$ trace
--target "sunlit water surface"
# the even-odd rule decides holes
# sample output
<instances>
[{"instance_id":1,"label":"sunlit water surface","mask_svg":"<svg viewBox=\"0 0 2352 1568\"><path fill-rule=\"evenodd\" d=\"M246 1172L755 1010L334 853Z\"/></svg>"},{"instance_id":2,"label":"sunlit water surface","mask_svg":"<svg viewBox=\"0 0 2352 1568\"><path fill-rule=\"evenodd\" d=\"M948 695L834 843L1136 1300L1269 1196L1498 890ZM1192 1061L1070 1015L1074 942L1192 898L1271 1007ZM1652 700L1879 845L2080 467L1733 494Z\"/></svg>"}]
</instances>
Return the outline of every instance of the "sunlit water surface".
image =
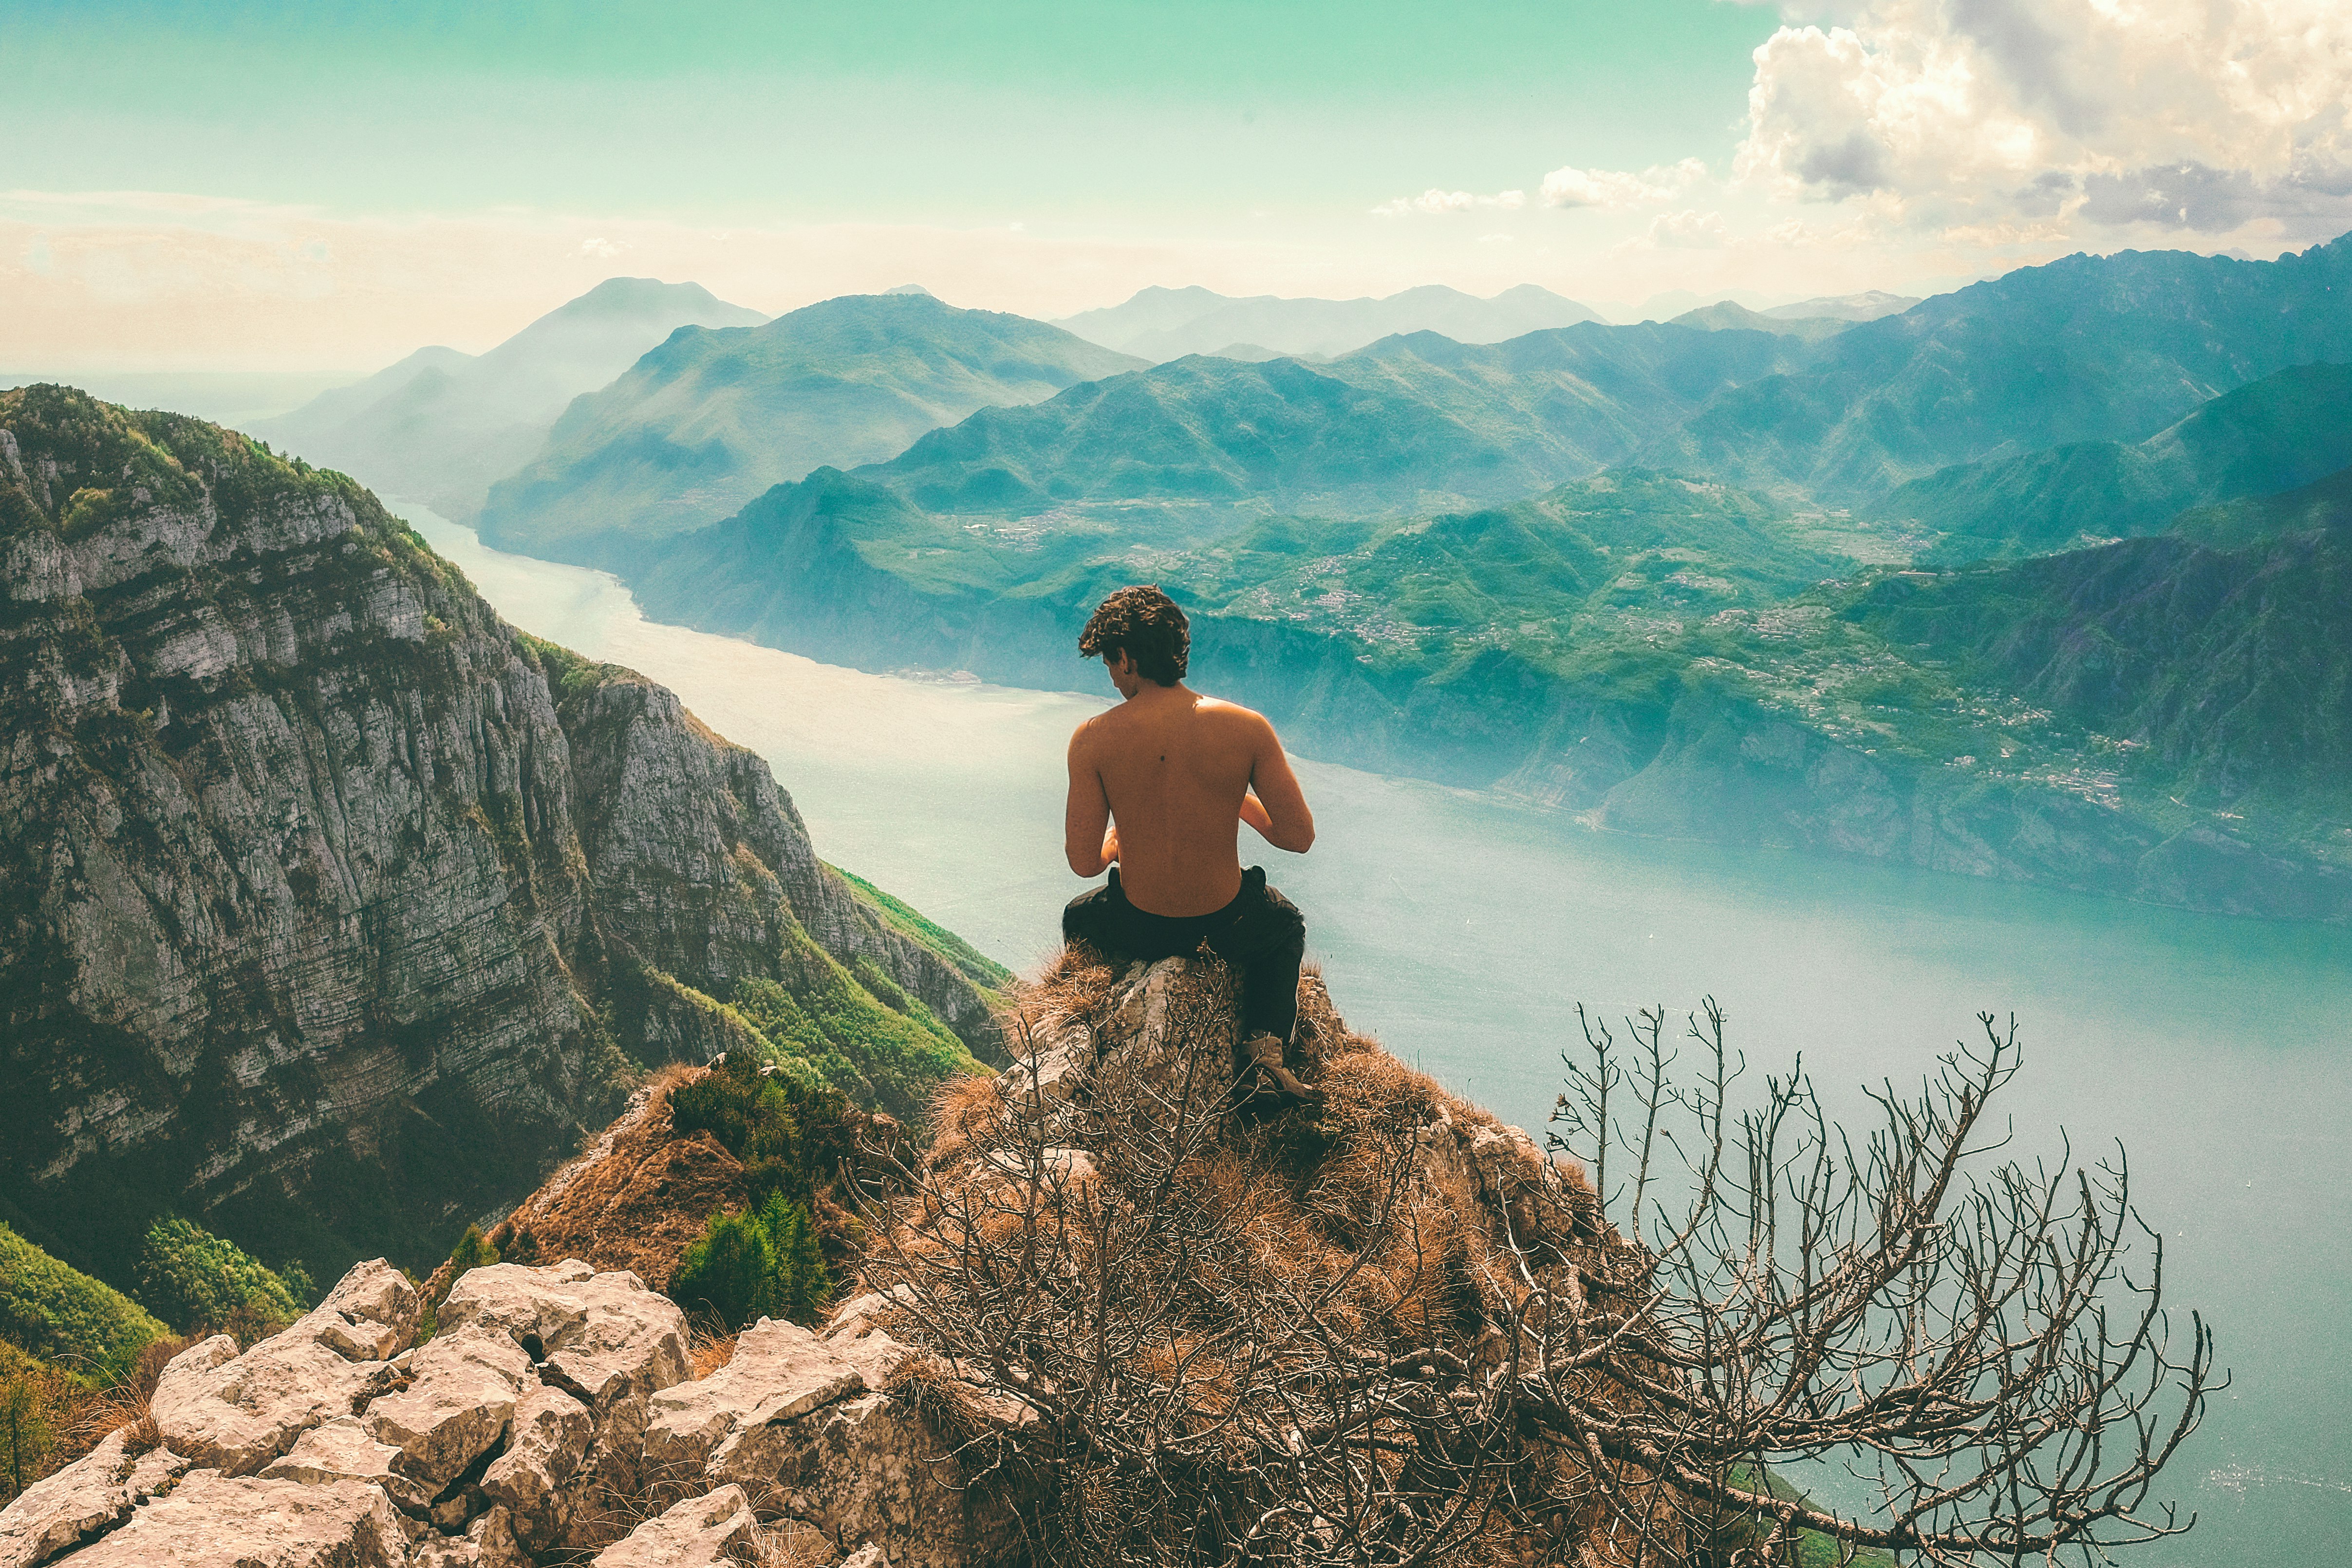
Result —
<instances>
[{"instance_id":1,"label":"sunlit water surface","mask_svg":"<svg viewBox=\"0 0 2352 1568\"><path fill-rule=\"evenodd\" d=\"M2204 1517L2192 1535L2130 1556L2152 1563L2266 1568L2352 1562L2352 932L2212 918L1901 868L1600 837L1560 816L1463 792L1309 763L1298 769L1319 823L1316 851L1302 859L1266 850L1271 876L1308 913L1310 946L1349 1021L1458 1091L1538 1131L1558 1089L1558 1051L1578 1001L1611 1016L1660 1002L1679 1011L1713 994L1754 1070L1785 1071L1796 1056L1845 1105L1864 1081L1915 1082L1984 1010L2017 1017L2028 1063L2007 1107L2024 1151L2053 1150L2062 1126L2078 1152L2127 1143L2137 1202L2167 1236L2167 1299L2207 1313L2235 1376L2162 1489ZM764 755L798 805L823 855L889 889L1017 970L1046 953L1073 882L1061 862L1062 754L1069 729L1102 700L857 672L648 620L611 576L498 552L425 510L404 512L519 627L666 682L719 731Z\"/></svg>"}]
</instances>

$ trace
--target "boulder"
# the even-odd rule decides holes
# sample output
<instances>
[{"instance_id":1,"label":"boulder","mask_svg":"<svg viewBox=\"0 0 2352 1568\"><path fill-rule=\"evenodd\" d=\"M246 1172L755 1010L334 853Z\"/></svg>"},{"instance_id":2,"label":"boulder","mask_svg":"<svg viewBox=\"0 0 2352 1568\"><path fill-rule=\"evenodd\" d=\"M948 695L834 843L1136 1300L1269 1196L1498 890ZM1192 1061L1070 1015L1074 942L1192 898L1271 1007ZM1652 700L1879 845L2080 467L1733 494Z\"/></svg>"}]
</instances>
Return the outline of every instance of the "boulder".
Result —
<instances>
[{"instance_id":1,"label":"boulder","mask_svg":"<svg viewBox=\"0 0 2352 1568\"><path fill-rule=\"evenodd\" d=\"M164 1370L151 1405L167 1447L229 1476L251 1476L289 1449L300 1434L331 1417L356 1412L393 1380L385 1360L412 1336L422 1301L401 1272L380 1259L356 1265L316 1309L279 1333L240 1354L227 1336L215 1336L177 1356Z\"/></svg>"},{"instance_id":2,"label":"boulder","mask_svg":"<svg viewBox=\"0 0 2352 1568\"><path fill-rule=\"evenodd\" d=\"M226 1476L211 1469L189 1473L177 1489L137 1510L130 1522L69 1559L76 1568L401 1568L408 1557L406 1538L383 1489L347 1479L312 1485L284 1479Z\"/></svg>"},{"instance_id":3,"label":"boulder","mask_svg":"<svg viewBox=\"0 0 2352 1568\"><path fill-rule=\"evenodd\" d=\"M739 1336L731 1362L701 1380L674 1384L652 1396L644 1452L650 1473L666 1476L700 1475L712 1452L746 1428L769 1422L789 1420L866 1388L862 1371L810 1330L787 1322L764 1318Z\"/></svg>"},{"instance_id":4,"label":"boulder","mask_svg":"<svg viewBox=\"0 0 2352 1568\"><path fill-rule=\"evenodd\" d=\"M378 1441L368 1418L348 1415L334 1417L304 1433L287 1454L274 1460L261 1471L262 1478L318 1485L343 1479L383 1487L396 1506L420 1512L431 1505L435 1489L394 1469L402 1453L400 1447Z\"/></svg>"},{"instance_id":5,"label":"boulder","mask_svg":"<svg viewBox=\"0 0 2352 1568\"><path fill-rule=\"evenodd\" d=\"M750 1500L740 1487L730 1485L679 1503L662 1514L641 1524L624 1540L605 1549L593 1561L594 1568L715 1568L746 1560L756 1547L758 1526Z\"/></svg>"},{"instance_id":6,"label":"boulder","mask_svg":"<svg viewBox=\"0 0 2352 1568\"><path fill-rule=\"evenodd\" d=\"M969 1486L955 1456L960 1444L911 1401L869 1392L793 1418L749 1427L712 1458L710 1479L736 1482L838 1541L864 1541L878 1547L897 1568L960 1568L993 1560L1015 1540L1015 1523L999 1489Z\"/></svg>"},{"instance_id":7,"label":"boulder","mask_svg":"<svg viewBox=\"0 0 2352 1568\"><path fill-rule=\"evenodd\" d=\"M188 1468L188 1461L162 1447L135 1456L128 1451L128 1428L110 1434L88 1455L26 1489L0 1513L0 1568L33 1568L127 1518L136 1505L166 1488Z\"/></svg>"},{"instance_id":8,"label":"boulder","mask_svg":"<svg viewBox=\"0 0 2352 1568\"><path fill-rule=\"evenodd\" d=\"M569 1521L569 1487L582 1467L593 1437L593 1420L584 1405L560 1390L543 1386L528 1391L513 1409L507 1450L491 1463L481 1481L481 1491L509 1512L513 1534L530 1550L541 1550L559 1542Z\"/></svg>"},{"instance_id":9,"label":"boulder","mask_svg":"<svg viewBox=\"0 0 2352 1568\"><path fill-rule=\"evenodd\" d=\"M1130 1084L1139 1079L1160 1096L1188 1083L1196 1100L1222 1097L1231 1092L1237 1031L1238 984L1233 970L1223 963L1174 957L1154 963L1118 990L1102 1033L1092 1080L1113 1103L1148 1103Z\"/></svg>"},{"instance_id":10,"label":"boulder","mask_svg":"<svg viewBox=\"0 0 2352 1568\"><path fill-rule=\"evenodd\" d=\"M530 1358L506 1336L470 1326L421 1346L410 1365L412 1380L406 1389L377 1398L368 1408L367 1424L377 1441L400 1450L394 1467L436 1496L503 1437L517 1404L526 1390L539 1386Z\"/></svg>"},{"instance_id":11,"label":"boulder","mask_svg":"<svg viewBox=\"0 0 2352 1568\"><path fill-rule=\"evenodd\" d=\"M502 1331L545 1366L559 1384L595 1409L632 1394L647 1394L684 1380L688 1373L684 1312L626 1270L598 1274L582 1262L569 1260L550 1269L504 1264L469 1271L458 1280L442 1308L439 1321L444 1335L474 1327Z\"/></svg>"}]
</instances>

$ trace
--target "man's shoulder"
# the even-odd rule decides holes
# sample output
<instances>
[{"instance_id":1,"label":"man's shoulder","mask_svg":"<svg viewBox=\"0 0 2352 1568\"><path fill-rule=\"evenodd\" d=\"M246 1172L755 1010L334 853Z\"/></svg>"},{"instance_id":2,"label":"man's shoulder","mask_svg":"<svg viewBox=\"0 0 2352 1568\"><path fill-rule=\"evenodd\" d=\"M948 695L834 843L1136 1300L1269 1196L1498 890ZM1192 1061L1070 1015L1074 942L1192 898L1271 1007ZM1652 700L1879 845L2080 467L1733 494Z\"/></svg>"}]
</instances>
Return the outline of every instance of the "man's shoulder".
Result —
<instances>
[{"instance_id":1,"label":"man's shoulder","mask_svg":"<svg viewBox=\"0 0 2352 1568\"><path fill-rule=\"evenodd\" d=\"M1272 734L1273 727L1263 714L1240 703L1202 693L1193 710L1202 720L1228 731Z\"/></svg>"},{"instance_id":2,"label":"man's shoulder","mask_svg":"<svg viewBox=\"0 0 2352 1568\"><path fill-rule=\"evenodd\" d=\"M1207 693L1197 694L1195 711L1206 717L1212 717L1226 721L1265 722L1261 713L1240 703Z\"/></svg>"}]
</instances>

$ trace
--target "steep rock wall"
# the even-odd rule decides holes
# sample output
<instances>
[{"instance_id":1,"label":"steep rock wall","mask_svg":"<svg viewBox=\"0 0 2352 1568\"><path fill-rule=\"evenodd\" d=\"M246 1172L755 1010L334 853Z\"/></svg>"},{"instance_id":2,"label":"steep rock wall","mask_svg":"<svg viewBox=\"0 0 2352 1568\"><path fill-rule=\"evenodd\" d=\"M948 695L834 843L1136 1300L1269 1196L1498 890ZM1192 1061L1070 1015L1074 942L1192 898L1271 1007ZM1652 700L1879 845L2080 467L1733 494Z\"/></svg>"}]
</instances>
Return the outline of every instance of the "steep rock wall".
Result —
<instances>
[{"instance_id":1,"label":"steep rock wall","mask_svg":"<svg viewBox=\"0 0 2352 1568\"><path fill-rule=\"evenodd\" d=\"M116 410L60 388L31 388L0 397L0 1176L7 1219L63 1257L114 1276L145 1217L175 1205L334 1273L362 1249L420 1260L446 1248L453 1226L510 1200L616 1110L636 1057L703 1056L745 1039L746 1025L708 997L745 976L844 987L861 961L984 1044L985 998L959 967L892 930L816 858L798 816L761 761L709 732L663 689L521 638L365 490L196 421Z\"/></svg>"}]
</instances>

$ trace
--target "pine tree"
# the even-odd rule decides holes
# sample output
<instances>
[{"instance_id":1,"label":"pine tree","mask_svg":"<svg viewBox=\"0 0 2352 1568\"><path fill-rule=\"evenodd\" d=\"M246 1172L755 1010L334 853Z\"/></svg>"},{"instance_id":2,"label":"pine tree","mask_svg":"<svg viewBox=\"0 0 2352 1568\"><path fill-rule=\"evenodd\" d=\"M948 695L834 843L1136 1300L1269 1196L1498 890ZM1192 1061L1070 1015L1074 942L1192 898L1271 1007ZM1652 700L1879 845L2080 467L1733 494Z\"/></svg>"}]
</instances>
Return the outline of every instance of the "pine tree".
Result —
<instances>
[{"instance_id":1,"label":"pine tree","mask_svg":"<svg viewBox=\"0 0 2352 1568\"><path fill-rule=\"evenodd\" d=\"M779 1314L801 1323L814 1323L831 1289L814 1220L804 1205L789 1205L775 1243L783 1281Z\"/></svg>"},{"instance_id":2,"label":"pine tree","mask_svg":"<svg viewBox=\"0 0 2352 1568\"><path fill-rule=\"evenodd\" d=\"M715 1315L731 1331L777 1312L777 1256L757 1215L713 1214L709 1217L704 1237L688 1248L672 1281L668 1294L690 1313Z\"/></svg>"}]
</instances>

